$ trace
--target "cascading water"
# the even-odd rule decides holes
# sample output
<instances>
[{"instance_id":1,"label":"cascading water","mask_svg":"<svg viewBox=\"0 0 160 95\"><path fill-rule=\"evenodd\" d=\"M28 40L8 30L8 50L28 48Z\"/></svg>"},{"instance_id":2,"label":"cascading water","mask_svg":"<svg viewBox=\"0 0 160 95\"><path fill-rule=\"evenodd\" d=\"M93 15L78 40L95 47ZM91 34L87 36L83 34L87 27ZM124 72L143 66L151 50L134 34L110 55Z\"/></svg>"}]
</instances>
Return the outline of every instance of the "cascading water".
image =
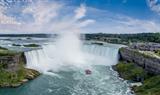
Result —
<instances>
[{"instance_id":1,"label":"cascading water","mask_svg":"<svg viewBox=\"0 0 160 95\"><path fill-rule=\"evenodd\" d=\"M42 46L42 49L31 51L25 53L27 61L27 67L39 70L41 72L53 71L57 71L64 70L64 68L62 67L66 66L65 70L68 67L73 67L77 68L77 67L81 68L94 65L99 65L110 66L116 64L118 59L118 48L114 47L110 47L95 45L83 45L82 48L83 56L79 56L79 55L75 53L75 55L73 52L73 55L69 54L68 54L62 50L61 51L57 51L56 46L57 45L51 44L50 45ZM69 53L69 49L67 52ZM81 54L82 55L80 51L79 54ZM74 53L74 50L73 51Z\"/></svg>"},{"instance_id":2,"label":"cascading water","mask_svg":"<svg viewBox=\"0 0 160 95\"><path fill-rule=\"evenodd\" d=\"M61 49L56 43L54 44L49 44L41 47L43 48L39 50L30 51L25 53L27 60L27 67L32 68L38 70L46 75L52 76L53 78L52 80L48 80L52 83L52 87L47 89L49 89L50 94L47 95L51 95L81 95L131 95L129 91L130 91L127 84L124 80L119 79L117 73L111 69L111 65L113 65L117 63L118 57L118 49L119 47L112 45L114 46L107 45L103 46L91 44L86 44L82 45L82 51L80 51L84 53L80 53L78 54L83 54L83 58L82 57L78 58L79 56L73 53L75 55L72 55L73 61L70 61L72 60L64 58L69 55L68 54L66 54L70 52L59 51L61 52L60 54L57 50ZM92 71L92 75L86 75L85 72L86 69L90 69ZM82 61L78 60L83 59ZM63 54L65 55L61 55L61 53ZM58 87L55 89L53 88Z\"/></svg>"},{"instance_id":3,"label":"cascading water","mask_svg":"<svg viewBox=\"0 0 160 95\"><path fill-rule=\"evenodd\" d=\"M3 95L131 95L129 92L129 88L126 82L118 78L117 73L112 70L111 65L117 64L118 54L118 47L114 47L93 45L82 44L78 37L80 33L81 33L83 29L81 29L88 25L96 22L95 20L89 19L86 17L86 12L87 7L83 4L78 8L74 10L75 14L71 15L67 13L71 11L64 12L64 16L60 16L57 14L62 12L54 12L54 10L58 11L60 6L54 6L44 2L40 2L43 0L38 0L39 2L28 8L24 8L23 13L29 15L29 17L33 15L33 22L29 20L30 23L23 26L30 26L31 24L31 29L35 27L35 33L41 32L43 30L47 30L44 33L51 31L55 31L61 36L55 43L51 43L42 47L42 49L30 51L26 52L25 54L27 61L27 65L26 67L34 69L40 71L43 75L29 83L13 90L14 89L10 89L0 90ZM88 75L84 74L86 69L91 70L92 74ZM40 8L43 12L38 12ZM84 33L89 31L83 31ZM23 28L28 29L28 27Z\"/></svg>"},{"instance_id":4,"label":"cascading water","mask_svg":"<svg viewBox=\"0 0 160 95\"><path fill-rule=\"evenodd\" d=\"M56 43L49 43L48 45L42 46L42 49L26 52L25 54L27 61L27 67L30 68L35 69L43 73L42 77L38 80L41 84L35 82L30 88L37 88L35 89L40 91L38 91L39 92L32 95L39 95L40 92L43 95L130 95L128 85L123 81L119 79L117 73L115 72L111 69L111 65L113 65L117 63L118 57L118 47L114 46L102 46L90 44L84 44L80 41L79 36L83 27L85 27L89 24L95 22L94 20L84 18L86 14L85 15L86 11L85 5L82 4L79 8L75 10L75 17L69 17L74 19L65 20L65 18L63 23L60 23L61 27L58 27L57 31L58 33L58 39L54 42ZM85 70L90 70L92 73L89 75L85 75Z\"/></svg>"}]
</instances>

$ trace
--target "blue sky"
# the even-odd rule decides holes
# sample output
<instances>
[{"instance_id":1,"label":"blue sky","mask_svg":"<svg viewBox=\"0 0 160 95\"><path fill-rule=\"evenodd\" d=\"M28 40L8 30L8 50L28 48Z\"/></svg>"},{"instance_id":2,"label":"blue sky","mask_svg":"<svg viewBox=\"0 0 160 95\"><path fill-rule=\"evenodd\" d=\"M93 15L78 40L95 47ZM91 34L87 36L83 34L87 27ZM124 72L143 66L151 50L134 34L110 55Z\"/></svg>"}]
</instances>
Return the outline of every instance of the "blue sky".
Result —
<instances>
[{"instance_id":1,"label":"blue sky","mask_svg":"<svg viewBox=\"0 0 160 95\"><path fill-rule=\"evenodd\" d=\"M125 14L131 16L143 18L140 16L145 16L146 18L152 14L153 14L151 10L150 12L150 8L147 5L146 0L73 0L73 2L71 4L79 5L81 3L85 3L88 7L92 7L97 8L101 10L106 10L122 14Z\"/></svg>"},{"instance_id":2,"label":"blue sky","mask_svg":"<svg viewBox=\"0 0 160 95\"><path fill-rule=\"evenodd\" d=\"M78 31L84 33L135 33L160 32L160 0L0 0L0 33L60 33L66 31Z\"/></svg>"}]
</instances>

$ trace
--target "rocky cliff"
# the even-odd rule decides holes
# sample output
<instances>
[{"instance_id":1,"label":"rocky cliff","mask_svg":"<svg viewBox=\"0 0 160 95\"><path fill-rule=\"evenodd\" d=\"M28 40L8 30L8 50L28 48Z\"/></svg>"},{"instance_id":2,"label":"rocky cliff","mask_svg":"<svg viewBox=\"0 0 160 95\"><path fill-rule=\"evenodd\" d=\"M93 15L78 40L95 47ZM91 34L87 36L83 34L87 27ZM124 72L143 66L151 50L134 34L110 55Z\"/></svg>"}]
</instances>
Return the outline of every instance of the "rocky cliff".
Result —
<instances>
[{"instance_id":1,"label":"rocky cliff","mask_svg":"<svg viewBox=\"0 0 160 95\"><path fill-rule=\"evenodd\" d=\"M4 49L0 49L0 87L15 87L19 86L24 83L35 78L39 75L40 75L39 72L38 72L34 70L25 68L25 64L26 62L25 57L23 52L16 52Z\"/></svg>"},{"instance_id":2,"label":"rocky cliff","mask_svg":"<svg viewBox=\"0 0 160 95\"><path fill-rule=\"evenodd\" d=\"M132 49L128 47L122 47L124 48L120 48L119 52L120 56L120 58L126 61L132 62L142 67L147 71L150 73L156 74L160 74L160 58L158 58L154 56L147 54L145 54L135 49Z\"/></svg>"},{"instance_id":3,"label":"rocky cliff","mask_svg":"<svg viewBox=\"0 0 160 95\"><path fill-rule=\"evenodd\" d=\"M20 65L26 64L24 63L26 62L25 59L24 53L14 53L16 54L8 55L2 55L4 56L0 55L0 62L1 68L5 69L7 71L11 72L15 72L19 70L20 69Z\"/></svg>"}]
</instances>

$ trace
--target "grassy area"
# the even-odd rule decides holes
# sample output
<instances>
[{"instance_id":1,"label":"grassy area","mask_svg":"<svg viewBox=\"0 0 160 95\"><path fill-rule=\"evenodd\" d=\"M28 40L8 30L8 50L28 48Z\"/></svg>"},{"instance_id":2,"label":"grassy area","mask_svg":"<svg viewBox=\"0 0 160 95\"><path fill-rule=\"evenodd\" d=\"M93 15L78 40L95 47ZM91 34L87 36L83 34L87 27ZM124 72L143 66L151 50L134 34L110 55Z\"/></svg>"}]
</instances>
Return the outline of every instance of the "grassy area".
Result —
<instances>
[{"instance_id":1,"label":"grassy area","mask_svg":"<svg viewBox=\"0 0 160 95\"><path fill-rule=\"evenodd\" d=\"M22 68L16 72L11 72L5 71L5 70L1 68L0 71L0 77L1 75L0 82L0 87L3 86L8 86L14 84L16 84L25 78L25 70Z\"/></svg>"},{"instance_id":2,"label":"grassy area","mask_svg":"<svg viewBox=\"0 0 160 95\"><path fill-rule=\"evenodd\" d=\"M145 77L146 79L146 73L142 68L135 65L136 64L130 63L120 62L120 63L116 65L116 70L119 72L120 76L127 80L129 80L142 81Z\"/></svg>"},{"instance_id":3,"label":"grassy area","mask_svg":"<svg viewBox=\"0 0 160 95\"><path fill-rule=\"evenodd\" d=\"M21 85L22 83L23 85L24 80L27 80L25 79L29 80L33 79L38 76L39 76L39 72L38 72L34 70L28 69L21 67L23 68L20 68L17 72L13 72L5 71L5 70L1 68L0 71L0 87L16 87Z\"/></svg>"},{"instance_id":4,"label":"grassy area","mask_svg":"<svg viewBox=\"0 0 160 95\"><path fill-rule=\"evenodd\" d=\"M149 78L144 81L143 85L139 87L135 87L134 90L136 93L136 95L160 95L160 75L156 75L158 76L154 76Z\"/></svg>"},{"instance_id":5,"label":"grassy area","mask_svg":"<svg viewBox=\"0 0 160 95\"><path fill-rule=\"evenodd\" d=\"M7 50L0 49L0 56L11 56L17 54L18 52Z\"/></svg>"},{"instance_id":6,"label":"grassy area","mask_svg":"<svg viewBox=\"0 0 160 95\"><path fill-rule=\"evenodd\" d=\"M0 46L0 50L9 50L5 48Z\"/></svg>"},{"instance_id":7,"label":"grassy area","mask_svg":"<svg viewBox=\"0 0 160 95\"><path fill-rule=\"evenodd\" d=\"M28 45L24 45L24 47L39 47L41 45L35 44L26 44Z\"/></svg>"},{"instance_id":8,"label":"grassy area","mask_svg":"<svg viewBox=\"0 0 160 95\"><path fill-rule=\"evenodd\" d=\"M160 50L158 50L154 51L155 54L159 56L160 56Z\"/></svg>"},{"instance_id":9,"label":"grassy area","mask_svg":"<svg viewBox=\"0 0 160 95\"><path fill-rule=\"evenodd\" d=\"M12 51L2 47L0 47L0 56L11 56L17 54L19 52Z\"/></svg>"},{"instance_id":10,"label":"grassy area","mask_svg":"<svg viewBox=\"0 0 160 95\"><path fill-rule=\"evenodd\" d=\"M0 64L0 87L2 87L13 86L17 84L23 79L24 79L25 75L26 77L25 72L26 72L23 66L24 63L16 63L18 64L17 68L20 68L16 71L12 71L14 72L8 71L6 70L8 69L6 69L8 65L7 63L3 63L3 60ZM0 57L9 56L14 56L19 53L5 49L0 49Z\"/></svg>"},{"instance_id":11,"label":"grassy area","mask_svg":"<svg viewBox=\"0 0 160 95\"><path fill-rule=\"evenodd\" d=\"M0 48L0 58L3 58L1 59L5 58L5 60L0 60L0 87L15 87L19 86L25 82L29 80L33 79L39 75L39 72L38 72L34 70L24 68L24 61L22 55L22 53L20 52L11 51L7 49L3 48ZM8 67L9 62L8 59L12 59L12 58L16 58L20 61L17 61L17 63L12 62L15 64L17 64L15 68L17 69L15 70L9 70ZM20 57L19 58L15 57L16 55ZM13 61L15 60L11 60Z\"/></svg>"},{"instance_id":12,"label":"grassy area","mask_svg":"<svg viewBox=\"0 0 160 95\"><path fill-rule=\"evenodd\" d=\"M22 46L19 44L12 44L12 46Z\"/></svg>"},{"instance_id":13,"label":"grassy area","mask_svg":"<svg viewBox=\"0 0 160 95\"><path fill-rule=\"evenodd\" d=\"M133 87L134 92L135 90L136 95L160 95L160 75L151 75L147 73L143 70L143 68L137 66L132 63L120 62L118 62L120 63L115 66L117 71L118 71L121 77L127 80L140 81L144 80L142 81L143 85L138 87Z\"/></svg>"}]
</instances>

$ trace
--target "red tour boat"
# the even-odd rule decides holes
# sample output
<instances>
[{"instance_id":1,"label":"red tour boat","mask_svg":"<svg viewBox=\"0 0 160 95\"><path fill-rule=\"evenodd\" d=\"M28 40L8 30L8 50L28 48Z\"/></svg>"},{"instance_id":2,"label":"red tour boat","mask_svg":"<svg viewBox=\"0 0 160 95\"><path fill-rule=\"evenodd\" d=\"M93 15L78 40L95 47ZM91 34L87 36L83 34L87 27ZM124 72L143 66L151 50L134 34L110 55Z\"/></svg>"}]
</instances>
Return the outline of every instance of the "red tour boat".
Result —
<instances>
[{"instance_id":1,"label":"red tour boat","mask_svg":"<svg viewBox=\"0 0 160 95\"><path fill-rule=\"evenodd\" d=\"M88 75L90 75L92 73L91 70L87 69L86 71L85 69L85 73Z\"/></svg>"}]
</instances>

